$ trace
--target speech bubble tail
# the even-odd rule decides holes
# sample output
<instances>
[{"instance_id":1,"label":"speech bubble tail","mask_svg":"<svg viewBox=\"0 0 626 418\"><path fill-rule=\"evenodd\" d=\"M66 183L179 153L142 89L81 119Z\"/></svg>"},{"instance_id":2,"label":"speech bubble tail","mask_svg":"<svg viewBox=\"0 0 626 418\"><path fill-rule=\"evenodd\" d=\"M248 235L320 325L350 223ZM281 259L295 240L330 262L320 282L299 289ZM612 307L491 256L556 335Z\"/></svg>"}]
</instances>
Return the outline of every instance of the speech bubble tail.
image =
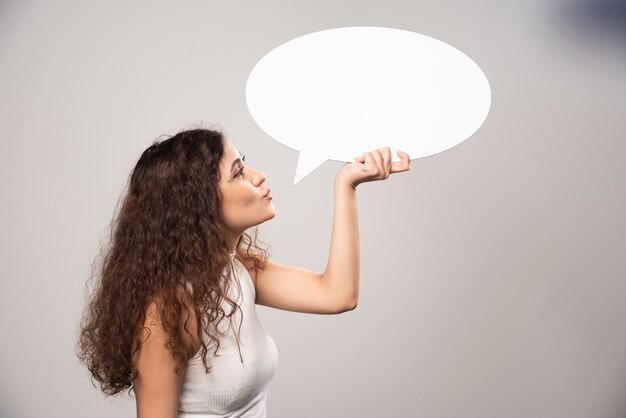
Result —
<instances>
[{"instance_id":1,"label":"speech bubble tail","mask_svg":"<svg viewBox=\"0 0 626 418\"><path fill-rule=\"evenodd\" d=\"M302 150L299 154L296 170L294 182L294 186L298 183L304 178L320 166L325 162L327 158L325 156L321 156L310 153L306 153Z\"/></svg>"}]
</instances>

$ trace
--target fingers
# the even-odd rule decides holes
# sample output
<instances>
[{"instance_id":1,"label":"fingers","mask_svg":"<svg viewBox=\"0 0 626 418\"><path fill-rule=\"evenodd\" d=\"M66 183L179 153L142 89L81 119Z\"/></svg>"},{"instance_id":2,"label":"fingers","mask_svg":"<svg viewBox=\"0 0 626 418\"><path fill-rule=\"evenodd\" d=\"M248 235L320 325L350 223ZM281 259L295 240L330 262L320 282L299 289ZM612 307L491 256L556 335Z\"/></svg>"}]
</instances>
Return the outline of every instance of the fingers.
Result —
<instances>
[{"instance_id":1,"label":"fingers","mask_svg":"<svg viewBox=\"0 0 626 418\"><path fill-rule=\"evenodd\" d=\"M385 147L381 149L381 152L382 158L384 173L384 179L388 178L391 172L391 163L390 165L391 157L391 152L389 147Z\"/></svg>"},{"instance_id":2,"label":"fingers","mask_svg":"<svg viewBox=\"0 0 626 418\"><path fill-rule=\"evenodd\" d=\"M362 167L367 171L370 171L372 175L379 179L385 179L389 177L391 173L395 173L399 172L408 171L410 167L410 158L408 154L397 149L396 153L401 159L400 163L395 162L391 162L391 154L390 147L385 147L369 152L365 152L360 156L355 157L355 162L362 163L366 167Z\"/></svg>"},{"instance_id":3,"label":"fingers","mask_svg":"<svg viewBox=\"0 0 626 418\"><path fill-rule=\"evenodd\" d=\"M389 177L391 171L391 167L390 162L391 158L390 147L384 147L373 151L372 154L376 163L377 168L376 179L385 179Z\"/></svg>"},{"instance_id":4,"label":"fingers","mask_svg":"<svg viewBox=\"0 0 626 418\"><path fill-rule=\"evenodd\" d=\"M365 161L364 162L366 166L366 170L370 172L370 174L373 170L371 169L376 167L376 162L374 156L371 152L366 152L365 151L364 156Z\"/></svg>"},{"instance_id":5,"label":"fingers","mask_svg":"<svg viewBox=\"0 0 626 418\"><path fill-rule=\"evenodd\" d=\"M395 162L391 164L391 173L395 173L399 172L408 171L410 167L410 159L408 154L402 151L398 150L397 149L396 154L400 157L401 161L402 162Z\"/></svg>"},{"instance_id":6,"label":"fingers","mask_svg":"<svg viewBox=\"0 0 626 418\"><path fill-rule=\"evenodd\" d=\"M373 173L376 179L380 179L384 174L384 168L383 164L382 155L379 149L377 149L371 152L371 153L374 158L374 160L376 167L376 171L377 172Z\"/></svg>"}]
</instances>

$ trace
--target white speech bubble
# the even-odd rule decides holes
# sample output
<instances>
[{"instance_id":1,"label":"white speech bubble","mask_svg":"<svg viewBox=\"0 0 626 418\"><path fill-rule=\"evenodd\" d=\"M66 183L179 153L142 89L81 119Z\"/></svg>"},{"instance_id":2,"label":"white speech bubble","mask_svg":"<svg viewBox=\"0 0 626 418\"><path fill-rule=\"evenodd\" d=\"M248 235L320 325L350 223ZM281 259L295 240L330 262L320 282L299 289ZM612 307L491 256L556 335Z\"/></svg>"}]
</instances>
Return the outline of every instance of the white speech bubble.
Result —
<instances>
[{"instance_id":1,"label":"white speech bubble","mask_svg":"<svg viewBox=\"0 0 626 418\"><path fill-rule=\"evenodd\" d=\"M397 149L407 152L412 159L428 156L447 150L469 138L484 122L491 104L491 92L487 78L477 64L459 50L437 39L406 30L380 27L345 27L316 32L293 39L277 47L262 58L251 71L246 84L246 102L252 117L264 132L281 143L299 152L294 185L327 160L351 162L363 152L389 146L392 151L392 161L400 161L395 153Z\"/></svg>"}]
</instances>

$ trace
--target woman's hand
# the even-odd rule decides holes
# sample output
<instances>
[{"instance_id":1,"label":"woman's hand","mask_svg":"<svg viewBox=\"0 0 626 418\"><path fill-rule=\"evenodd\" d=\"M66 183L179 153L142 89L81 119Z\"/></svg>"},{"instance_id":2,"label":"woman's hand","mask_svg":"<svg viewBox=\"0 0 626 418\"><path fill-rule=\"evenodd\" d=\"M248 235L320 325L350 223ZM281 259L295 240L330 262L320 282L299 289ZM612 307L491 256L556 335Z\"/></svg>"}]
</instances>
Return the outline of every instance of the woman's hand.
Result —
<instances>
[{"instance_id":1,"label":"woman's hand","mask_svg":"<svg viewBox=\"0 0 626 418\"><path fill-rule=\"evenodd\" d=\"M389 146L369 152L366 152L355 158L355 162L345 164L337 175L354 188L355 190L358 184L365 182L386 179L393 173L409 171L410 161L409 155L402 151L398 150L397 154L400 158L402 162L391 162L391 154Z\"/></svg>"}]
</instances>

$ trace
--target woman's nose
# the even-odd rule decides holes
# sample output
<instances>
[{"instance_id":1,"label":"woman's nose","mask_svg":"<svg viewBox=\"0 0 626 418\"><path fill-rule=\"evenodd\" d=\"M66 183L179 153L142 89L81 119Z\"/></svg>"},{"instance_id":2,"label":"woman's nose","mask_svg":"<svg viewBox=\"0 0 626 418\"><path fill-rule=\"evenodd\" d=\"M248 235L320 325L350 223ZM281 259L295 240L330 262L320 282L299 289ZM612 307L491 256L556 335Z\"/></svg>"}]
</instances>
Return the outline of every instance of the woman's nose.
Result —
<instances>
[{"instance_id":1,"label":"woman's nose","mask_svg":"<svg viewBox=\"0 0 626 418\"><path fill-rule=\"evenodd\" d=\"M254 180L254 184L258 186L264 182L266 178L265 174L257 170L253 170L255 171L255 174L253 180Z\"/></svg>"}]
</instances>

